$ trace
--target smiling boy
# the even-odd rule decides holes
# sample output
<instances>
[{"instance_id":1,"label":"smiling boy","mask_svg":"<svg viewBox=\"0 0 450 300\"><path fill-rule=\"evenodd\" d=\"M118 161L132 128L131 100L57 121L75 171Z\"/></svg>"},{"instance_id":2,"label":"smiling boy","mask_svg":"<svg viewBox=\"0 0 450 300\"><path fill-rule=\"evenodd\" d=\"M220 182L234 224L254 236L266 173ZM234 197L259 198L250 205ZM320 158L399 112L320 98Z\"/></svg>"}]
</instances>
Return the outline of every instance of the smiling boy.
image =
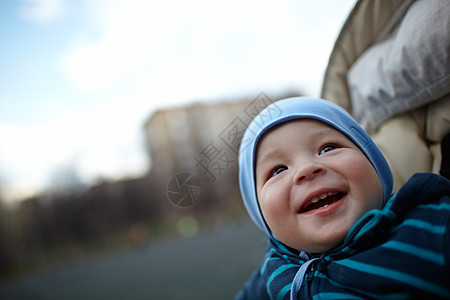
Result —
<instances>
[{"instance_id":1,"label":"smiling boy","mask_svg":"<svg viewBox=\"0 0 450 300\"><path fill-rule=\"evenodd\" d=\"M341 108L324 100L300 97L281 100L273 104L281 113L277 115L270 114L271 107L260 113L250 125L243 138L239 158L239 180L244 203L252 219L270 237L270 244L263 265L251 278L237 298L249 299L370 298L404 298L430 296L446 298L450 297L449 242L450 202L449 198L450 184L445 178L432 174L421 174L414 177L391 199L392 176L388 165L383 155L363 129Z\"/></svg>"},{"instance_id":2,"label":"smiling boy","mask_svg":"<svg viewBox=\"0 0 450 300\"><path fill-rule=\"evenodd\" d=\"M376 172L361 150L343 134L322 122L311 119L305 119L286 122L274 128L262 137L257 148L256 161L256 187L260 208L265 219L275 236L290 247L312 253L320 253L330 249L342 242L353 224L369 210L381 208L382 200L382 188Z\"/></svg>"}]
</instances>

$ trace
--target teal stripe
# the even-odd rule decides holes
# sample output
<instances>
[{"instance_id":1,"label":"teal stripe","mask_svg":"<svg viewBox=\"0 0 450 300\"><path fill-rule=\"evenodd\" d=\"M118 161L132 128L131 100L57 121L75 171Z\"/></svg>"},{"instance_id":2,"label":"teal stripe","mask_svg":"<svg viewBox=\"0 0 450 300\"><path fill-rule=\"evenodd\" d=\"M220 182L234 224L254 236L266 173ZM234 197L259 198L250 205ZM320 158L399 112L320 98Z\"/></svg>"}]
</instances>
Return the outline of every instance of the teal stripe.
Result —
<instances>
[{"instance_id":1,"label":"teal stripe","mask_svg":"<svg viewBox=\"0 0 450 300\"><path fill-rule=\"evenodd\" d=\"M298 265L294 264L286 264L281 266L272 273L267 282L266 288L269 295L271 294L270 291L270 285L275 277L276 277L286 270L294 267L298 268Z\"/></svg>"},{"instance_id":2,"label":"teal stripe","mask_svg":"<svg viewBox=\"0 0 450 300\"><path fill-rule=\"evenodd\" d=\"M287 248L284 244L278 241L274 240L273 242L279 250L281 250L285 252L291 253L292 252L288 249Z\"/></svg>"},{"instance_id":3,"label":"teal stripe","mask_svg":"<svg viewBox=\"0 0 450 300\"><path fill-rule=\"evenodd\" d=\"M421 220L411 219L407 219L399 226L410 226L429 231L430 232L434 234L444 234L446 230L445 226L434 225L430 223Z\"/></svg>"},{"instance_id":4,"label":"teal stripe","mask_svg":"<svg viewBox=\"0 0 450 300\"><path fill-rule=\"evenodd\" d=\"M406 253L410 255L415 256L428 261L432 262L441 266L444 266L445 262L445 258L443 254L432 251L418 247L408 244L396 241L390 241L382 245L382 247L393 249L400 252Z\"/></svg>"},{"instance_id":5,"label":"teal stripe","mask_svg":"<svg viewBox=\"0 0 450 300\"><path fill-rule=\"evenodd\" d=\"M359 262L348 259L337 261L334 262L353 269L358 271L367 273L391 279L402 282L408 285L413 286L444 297L450 297L450 291L438 285L426 281L408 274L393 270Z\"/></svg>"},{"instance_id":6,"label":"teal stripe","mask_svg":"<svg viewBox=\"0 0 450 300\"><path fill-rule=\"evenodd\" d=\"M276 299L278 300L282 300L291 289L292 283L291 283L287 285L282 289L280 291L278 294Z\"/></svg>"},{"instance_id":7,"label":"teal stripe","mask_svg":"<svg viewBox=\"0 0 450 300\"><path fill-rule=\"evenodd\" d=\"M332 285L336 286L345 290L349 290L356 293L367 296L367 297L375 299L397 300L406 299L411 299L411 295L407 292L396 293L388 294L379 294L369 293L366 289L364 290L358 289L341 284L329 278L324 274L317 271L313 274L317 277L318 277L322 278L326 280ZM317 297L320 299L320 292Z\"/></svg>"},{"instance_id":8,"label":"teal stripe","mask_svg":"<svg viewBox=\"0 0 450 300\"><path fill-rule=\"evenodd\" d=\"M418 205L418 207L423 208L427 208L439 210L450 210L450 203L441 203L439 204L430 204Z\"/></svg>"},{"instance_id":9,"label":"teal stripe","mask_svg":"<svg viewBox=\"0 0 450 300\"><path fill-rule=\"evenodd\" d=\"M339 293L329 292L327 293L323 293L317 294L313 296L313 300L330 299L365 299L349 294Z\"/></svg>"},{"instance_id":10,"label":"teal stripe","mask_svg":"<svg viewBox=\"0 0 450 300\"><path fill-rule=\"evenodd\" d=\"M281 260L281 258L277 257L268 257L270 258L266 259L260 271L261 276L264 273L268 263L273 260Z\"/></svg>"}]
</instances>

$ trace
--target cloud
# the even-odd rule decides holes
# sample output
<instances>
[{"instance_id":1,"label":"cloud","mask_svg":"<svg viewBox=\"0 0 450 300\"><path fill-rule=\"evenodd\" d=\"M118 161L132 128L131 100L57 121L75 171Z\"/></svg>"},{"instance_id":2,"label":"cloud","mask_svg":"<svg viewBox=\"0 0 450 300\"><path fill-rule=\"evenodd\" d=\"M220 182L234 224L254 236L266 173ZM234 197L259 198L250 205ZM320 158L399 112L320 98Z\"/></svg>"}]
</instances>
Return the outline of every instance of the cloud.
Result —
<instances>
[{"instance_id":1,"label":"cloud","mask_svg":"<svg viewBox=\"0 0 450 300\"><path fill-rule=\"evenodd\" d=\"M90 18L91 25L95 25L99 33L97 39L90 39L84 35L74 40L73 44L61 57L60 61L62 69L72 84L83 90L99 90L107 88L115 84L136 70L136 68L147 69L147 73L153 71L151 62L158 61L167 61L166 50L171 50L168 46L170 37L173 33L171 19L164 19L164 16L170 15L170 11L166 2L144 1L135 1L115 1L111 3L103 1L98 1L91 5L86 2L86 8L89 12L88 15L93 16L98 14L99 18Z\"/></svg>"},{"instance_id":2,"label":"cloud","mask_svg":"<svg viewBox=\"0 0 450 300\"><path fill-rule=\"evenodd\" d=\"M63 0L22 0L22 6L19 12L20 17L30 22L32 22L42 26L46 26L56 20L61 19L65 15L67 11L66 2Z\"/></svg>"},{"instance_id":3,"label":"cloud","mask_svg":"<svg viewBox=\"0 0 450 300\"><path fill-rule=\"evenodd\" d=\"M192 67L207 68L218 77L233 77L233 73L241 73L243 68L253 69L254 56L263 59L263 55L272 52L281 41L294 32L287 22L295 17L291 10L293 1L285 1L276 5L271 1L208 1L204 0L182 1L173 0L163 1L130 1L86 1L85 6L90 24L99 32L95 38L90 38L85 35L79 36L61 57L60 62L62 69L71 83L78 88L84 90L99 90L108 88L130 77L136 78L140 76L148 79L147 85L168 73L174 75L185 70L193 70Z\"/></svg>"},{"instance_id":4,"label":"cloud","mask_svg":"<svg viewBox=\"0 0 450 300\"><path fill-rule=\"evenodd\" d=\"M195 69L206 70L209 74L208 83L218 88L217 92L240 89L252 85L259 88L285 84L295 84L301 89L309 88L300 85L308 85L314 80L312 91L317 95L323 70L326 64L331 46L343 21L327 14L334 12L337 5L343 11L353 6L354 0L343 2L323 1L329 9L303 1L286 0L277 2L249 0L208 1L202 0L182 1L178 0L158 1L120 0L110 1L99 0L83 1L90 28L95 27L96 37L80 34L61 57L60 65L68 80L80 90L104 90L125 82L140 83L146 87L158 84L162 79L170 81L174 87L181 83L177 78L194 85L204 79L193 76L206 73ZM293 80L301 72L300 80Z\"/></svg>"},{"instance_id":5,"label":"cloud","mask_svg":"<svg viewBox=\"0 0 450 300\"><path fill-rule=\"evenodd\" d=\"M7 199L20 198L31 195L53 184L51 180L54 172L62 167L72 167L86 184L99 177L110 178L120 178L124 176L137 176L142 174L148 169L148 158L145 152L143 140L142 124L149 111L142 98L131 99L127 101L135 102L132 106L120 99L112 100L87 111L69 111L45 123L37 125L25 125L0 122L0 139L2 143L0 150L0 162L3 172L8 171L7 176L0 176L0 190Z\"/></svg>"},{"instance_id":6,"label":"cloud","mask_svg":"<svg viewBox=\"0 0 450 300\"><path fill-rule=\"evenodd\" d=\"M83 90L100 90L108 87L113 84L118 80L128 75L136 66L141 56L139 43L134 43L125 39L121 39L108 35L95 42L78 41L76 47L70 50L61 57L62 68L69 80L74 86Z\"/></svg>"},{"instance_id":7,"label":"cloud","mask_svg":"<svg viewBox=\"0 0 450 300\"><path fill-rule=\"evenodd\" d=\"M63 76L77 90L75 94L99 97L96 106L89 110L62 111L58 117L36 126L0 123L0 165L8 177L0 176L0 180L12 184L11 191L33 191L49 184L48 177L52 171L71 162L84 180L98 176L115 177L142 172L147 166L147 157L142 148L142 125L153 109L181 104L193 100L215 99L273 90L296 87L312 96L318 96L322 76L332 45L346 15L356 0L339 1L323 0L319 6L314 1L283 0L277 2L266 0L232 0L224 1L194 0L190 1L172 0L161 1L149 0L79 0L75 10L69 11L73 20L82 21L66 49L57 59ZM55 21L68 15L68 6L76 2L65 0L26 0L21 11L22 17L37 24L57 26ZM126 95L122 97L111 98L111 95ZM63 97L58 101L73 101ZM50 93L44 97L55 97Z\"/></svg>"}]
</instances>

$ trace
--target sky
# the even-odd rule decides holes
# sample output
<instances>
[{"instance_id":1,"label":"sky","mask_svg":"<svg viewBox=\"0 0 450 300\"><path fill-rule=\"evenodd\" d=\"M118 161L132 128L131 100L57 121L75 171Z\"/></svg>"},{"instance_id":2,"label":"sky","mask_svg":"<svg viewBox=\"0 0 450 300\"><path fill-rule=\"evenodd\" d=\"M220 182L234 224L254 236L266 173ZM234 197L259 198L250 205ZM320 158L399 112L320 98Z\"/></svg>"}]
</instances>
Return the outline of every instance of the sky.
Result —
<instances>
[{"instance_id":1,"label":"sky","mask_svg":"<svg viewBox=\"0 0 450 300\"><path fill-rule=\"evenodd\" d=\"M139 176L145 173L150 166L144 143L143 125L154 111L199 101L204 102L255 96L264 91L269 96L295 90L309 96L319 96L325 68L334 43L342 26L356 0L278 0L214 0L6 0L0 2L0 192L4 201L13 202L56 185L61 174L73 172L84 184L89 184L101 178L110 179Z\"/></svg>"}]
</instances>

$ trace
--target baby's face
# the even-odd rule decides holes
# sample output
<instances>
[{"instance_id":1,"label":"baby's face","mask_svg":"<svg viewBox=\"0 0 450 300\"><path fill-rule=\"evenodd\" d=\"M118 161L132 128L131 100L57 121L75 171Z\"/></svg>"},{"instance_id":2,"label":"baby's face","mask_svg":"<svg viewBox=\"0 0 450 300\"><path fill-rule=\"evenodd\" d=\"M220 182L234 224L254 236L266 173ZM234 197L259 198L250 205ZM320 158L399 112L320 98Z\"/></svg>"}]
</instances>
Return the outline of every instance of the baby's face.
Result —
<instances>
[{"instance_id":1,"label":"baby's face","mask_svg":"<svg viewBox=\"0 0 450 300\"><path fill-rule=\"evenodd\" d=\"M381 207L383 196L382 187L375 170L370 162L358 147L342 133L325 123L311 119L301 119L287 122L271 129L263 136L258 145L256 157L256 185L258 201L265 220L276 237L284 243L298 250L313 253L322 253L342 243L349 230L361 216L370 210Z\"/></svg>"}]
</instances>

